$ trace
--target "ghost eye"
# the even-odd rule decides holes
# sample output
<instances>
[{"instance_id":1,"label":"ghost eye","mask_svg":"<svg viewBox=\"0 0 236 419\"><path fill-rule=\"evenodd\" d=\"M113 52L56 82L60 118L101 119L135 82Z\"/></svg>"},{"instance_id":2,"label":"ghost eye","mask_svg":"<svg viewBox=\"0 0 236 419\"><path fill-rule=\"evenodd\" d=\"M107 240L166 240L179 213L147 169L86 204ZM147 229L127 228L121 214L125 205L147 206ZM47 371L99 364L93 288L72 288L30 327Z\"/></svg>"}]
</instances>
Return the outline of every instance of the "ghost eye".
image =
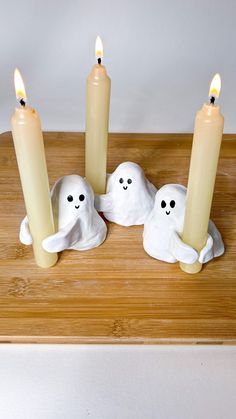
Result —
<instances>
[{"instance_id":1,"label":"ghost eye","mask_svg":"<svg viewBox=\"0 0 236 419\"><path fill-rule=\"evenodd\" d=\"M123 178L120 178L119 181L121 184L125 181L124 180Z\"/></svg>"},{"instance_id":2,"label":"ghost eye","mask_svg":"<svg viewBox=\"0 0 236 419\"><path fill-rule=\"evenodd\" d=\"M164 208L166 207L166 203L163 199L161 202L161 207Z\"/></svg>"},{"instance_id":3,"label":"ghost eye","mask_svg":"<svg viewBox=\"0 0 236 419\"><path fill-rule=\"evenodd\" d=\"M173 208L175 207L175 202L176 201L172 200L170 202L170 207Z\"/></svg>"},{"instance_id":4,"label":"ghost eye","mask_svg":"<svg viewBox=\"0 0 236 419\"><path fill-rule=\"evenodd\" d=\"M81 201L84 201L85 197L82 193L79 197L80 202Z\"/></svg>"},{"instance_id":5,"label":"ghost eye","mask_svg":"<svg viewBox=\"0 0 236 419\"><path fill-rule=\"evenodd\" d=\"M131 178L130 180L129 178L127 181L128 184L131 184L132 182Z\"/></svg>"},{"instance_id":6,"label":"ghost eye","mask_svg":"<svg viewBox=\"0 0 236 419\"><path fill-rule=\"evenodd\" d=\"M67 198L68 201L71 202L73 201L73 196L69 195Z\"/></svg>"}]
</instances>

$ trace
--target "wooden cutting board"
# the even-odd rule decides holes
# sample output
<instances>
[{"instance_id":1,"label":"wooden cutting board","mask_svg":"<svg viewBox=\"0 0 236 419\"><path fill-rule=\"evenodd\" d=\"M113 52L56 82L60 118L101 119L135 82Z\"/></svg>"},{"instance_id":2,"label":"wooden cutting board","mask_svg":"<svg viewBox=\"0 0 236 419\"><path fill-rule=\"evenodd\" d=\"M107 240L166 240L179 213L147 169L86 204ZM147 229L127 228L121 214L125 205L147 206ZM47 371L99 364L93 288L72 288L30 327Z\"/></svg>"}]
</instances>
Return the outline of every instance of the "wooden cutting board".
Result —
<instances>
[{"instance_id":1,"label":"wooden cutting board","mask_svg":"<svg viewBox=\"0 0 236 419\"><path fill-rule=\"evenodd\" d=\"M126 228L108 222L108 237L104 244L96 249L85 252L63 251L57 266L46 270L38 268L34 262L31 247L21 245L18 238L19 226L25 211L11 134L7 133L0 135L0 342L95 343L203 343L236 344L236 135L224 135L211 217L221 232L226 246L226 255L207 264L200 274L191 276L182 272L177 264L167 264L153 259L144 252L142 245L142 226ZM167 183L180 183L186 185L187 181L192 136L175 134L111 134L109 140L108 171L113 171L122 161L134 161L142 166L148 178L158 187ZM84 133L44 133L50 185L63 175L76 173L84 176Z\"/></svg>"}]
</instances>

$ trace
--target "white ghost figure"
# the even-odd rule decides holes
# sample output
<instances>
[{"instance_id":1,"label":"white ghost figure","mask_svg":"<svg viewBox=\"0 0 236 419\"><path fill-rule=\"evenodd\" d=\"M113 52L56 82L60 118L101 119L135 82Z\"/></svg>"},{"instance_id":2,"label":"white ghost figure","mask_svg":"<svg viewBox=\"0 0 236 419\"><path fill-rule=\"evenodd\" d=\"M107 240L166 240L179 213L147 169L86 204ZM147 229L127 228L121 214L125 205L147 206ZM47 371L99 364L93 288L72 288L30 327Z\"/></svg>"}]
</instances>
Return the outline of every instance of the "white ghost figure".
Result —
<instances>
[{"instance_id":1,"label":"white ghost figure","mask_svg":"<svg viewBox=\"0 0 236 419\"><path fill-rule=\"evenodd\" d=\"M125 162L120 164L112 174L108 176L106 194L95 197L95 206L98 211L102 211L107 220L125 226L142 225L153 207L157 188L147 180L142 169L138 164L130 162Z\"/></svg>"},{"instance_id":2,"label":"white ghost figure","mask_svg":"<svg viewBox=\"0 0 236 419\"><path fill-rule=\"evenodd\" d=\"M157 193L155 199L155 204L144 225L143 244L145 251L151 256L157 259L171 263L178 261L191 264L199 260L200 263L204 263L224 253L224 245L221 236L214 223L210 219L208 230L208 238L205 247L201 250L200 254L190 246L184 243L180 237L183 231L185 207L186 201L186 189L183 185L169 184L162 187Z\"/></svg>"},{"instance_id":3,"label":"white ghost figure","mask_svg":"<svg viewBox=\"0 0 236 419\"><path fill-rule=\"evenodd\" d=\"M99 246L105 240L107 231L106 224L97 212L94 206L94 195L91 187L85 179L77 175L70 175L61 178L54 184L51 193L52 204L56 233L44 239L42 243L43 248L49 252L59 252L66 249L83 250L87 250ZM32 239L27 218L26 216L21 224L20 231L20 241L24 244L32 244Z\"/></svg>"}]
</instances>

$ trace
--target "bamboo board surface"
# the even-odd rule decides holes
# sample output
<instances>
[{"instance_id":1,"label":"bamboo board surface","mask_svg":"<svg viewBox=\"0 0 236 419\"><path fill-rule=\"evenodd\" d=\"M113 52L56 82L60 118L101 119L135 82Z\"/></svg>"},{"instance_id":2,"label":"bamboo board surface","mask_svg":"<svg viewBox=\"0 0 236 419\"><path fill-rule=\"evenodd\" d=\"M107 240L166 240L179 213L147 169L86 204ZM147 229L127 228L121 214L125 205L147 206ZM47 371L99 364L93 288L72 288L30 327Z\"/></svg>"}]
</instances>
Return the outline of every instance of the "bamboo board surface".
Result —
<instances>
[{"instance_id":1,"label":"bamboo board surface","mask_svg":"<svg viewBox=\"0 0 236 419\"><path fill-rule=\"evenodd\" d=\"M201 343L236 344L236 135L224 135L211 217L221 232L226 246L226 255L207 264L201 273L194 275L183 273L177 264L168 264L154 260L145 253L142 246L142 226L126 228L108 222L108 237L104 244L96 249L85 252L63 251L57 266L46 270L38 268L34 262L31 247L21 245L18 239L19 225L25 213L11 133L4 133L0 137L0 342L79 343ZM166 183L176 183L187 184L188 170L192 136L183 134L111 134L109 140L108 172L113 171L118 164L124 161L133 161L141 165L150 181L159 187ZM44 137L50 184L63 175L76 173L84 176L84 135L77 133L45 133Z\"/></svg>"}]
</instances>

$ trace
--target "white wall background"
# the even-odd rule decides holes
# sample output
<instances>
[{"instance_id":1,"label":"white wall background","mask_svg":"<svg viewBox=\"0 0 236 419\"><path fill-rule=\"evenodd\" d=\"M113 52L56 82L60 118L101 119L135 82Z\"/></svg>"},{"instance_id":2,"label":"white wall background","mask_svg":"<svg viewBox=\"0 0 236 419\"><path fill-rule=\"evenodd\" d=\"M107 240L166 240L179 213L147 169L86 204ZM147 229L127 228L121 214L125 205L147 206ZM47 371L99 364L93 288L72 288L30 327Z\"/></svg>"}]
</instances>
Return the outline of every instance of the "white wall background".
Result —
<instances>
[{"instance_id":1,"label":"white wall background","mask_svg":"<svg viewBox=\"0 0 236 419\"><path fill-rule=\"evenodd\" d=\"M91 345L79 346L1 345L0 350L0 419L164 419L235 419L236 403L235 395L236 381L236 349L231 347L196 347L136 346L101 346Z\"/></svg>"},{"instance_id":2,"label":"white wall background","mask_svg":"<svg viewBox=\"0 0 236 419\"><path fill-rule=\"evenodd\" d=\"M220 101L225 118L225 132L236 132L236 52L235 48L236 34L235 18L236 14L236 4L235 0L80 0L0 0L0 14L1 18L0 35L0 131L8 130L10 116L15 105L13 81L13 72L16 65L23 73L30 102L40 112L43 128L47 130L84 130L85 108L85 84L86 78L94 61L94 44L97 33L101 35L105 49L105 64L112 81L112 89L110 123L110 131L129 132L185 132L192 131L195 112L207 98L209 83L215 72L221 72L223 86Z\"/></svg>"}]
</instances>

